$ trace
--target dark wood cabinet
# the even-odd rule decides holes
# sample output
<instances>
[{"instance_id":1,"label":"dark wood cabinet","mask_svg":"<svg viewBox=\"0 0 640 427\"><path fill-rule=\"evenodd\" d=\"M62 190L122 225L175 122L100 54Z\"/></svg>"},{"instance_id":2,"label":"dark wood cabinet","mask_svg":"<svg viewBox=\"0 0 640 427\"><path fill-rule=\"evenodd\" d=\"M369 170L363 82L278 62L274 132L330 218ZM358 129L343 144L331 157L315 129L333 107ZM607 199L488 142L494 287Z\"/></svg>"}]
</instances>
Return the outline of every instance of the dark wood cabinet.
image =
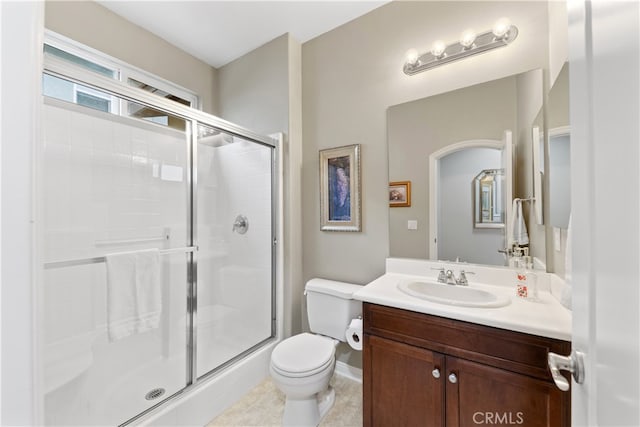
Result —
<instances>
[{"instance_id":1,"label":"dark wood cabinet","mask_svg":"<svg viewBox=\"0 0 640 427\"><path fill-rule=\"evenodd\" d=\"M570 342L536 336L377 305L365 303L363 309L364 316L363 381L364 426L468 426L489 425L570 426L570 393L561 392L554 384L546 366L546 356L549 351L567 355L570 350Z\"/></svg>"},{"instance_id":2,"label":"dark wood cabinet","mask_svg":"<svg viewBox=\"0 0 640 427\"><path fill-rule=\"evenodd\" d=\"M439 353L378 337L365 335L366 363L364 370L364 384L371 384L370 393L364 399L364 424L393 427L418 426L442 426L444 421L444 397L445 383L439 378L434 377L433 372L438 372L437 376L440 377L444 364L444 356Z\"/></svg>"}]
</instances>

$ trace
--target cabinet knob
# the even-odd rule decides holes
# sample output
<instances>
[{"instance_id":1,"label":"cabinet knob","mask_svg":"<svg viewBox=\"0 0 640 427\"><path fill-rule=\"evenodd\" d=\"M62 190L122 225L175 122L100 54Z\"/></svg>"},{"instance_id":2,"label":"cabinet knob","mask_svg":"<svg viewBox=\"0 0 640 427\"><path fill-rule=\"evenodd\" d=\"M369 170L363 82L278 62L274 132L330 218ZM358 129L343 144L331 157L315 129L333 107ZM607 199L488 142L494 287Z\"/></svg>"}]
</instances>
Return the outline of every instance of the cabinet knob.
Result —
<instances>
[{"instance_id":1,"label":"cabinet knob","mask_svg":"<svg viewBox=\"0 0 640 427\"><path fill-rule=\"evenodd\" d=\"M434 368L436 369L433 369L432 373L433 377L437 379L440 378L441 374L440 375L440 370L438 368Z\"/></svg>"},{"instance_id":2,"label":"cabinet knob","mask_svg":"<svg viewBox=\"0 0 640 427\"><path fill-rule=\"evenodd\" d=\"M452 373L448 376L449 382L454 383L458 382L457 381L457 377L455 373Z\"/></svg>"}]
</instances>

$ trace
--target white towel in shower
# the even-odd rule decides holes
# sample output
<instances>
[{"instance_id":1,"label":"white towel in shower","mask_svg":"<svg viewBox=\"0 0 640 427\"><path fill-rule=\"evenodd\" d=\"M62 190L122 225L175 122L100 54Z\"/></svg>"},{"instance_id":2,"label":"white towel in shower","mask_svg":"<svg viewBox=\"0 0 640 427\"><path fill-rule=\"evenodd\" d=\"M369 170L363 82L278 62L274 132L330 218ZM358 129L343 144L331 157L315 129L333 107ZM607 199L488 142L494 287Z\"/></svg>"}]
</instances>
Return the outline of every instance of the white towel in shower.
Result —
<instances>
[{"instance_id":1,"label":"white towel in shower","mask_svg":"<svg viewBox=\"0 0 640 427\"><path fill-rule=\"evenodd\" d=\"M512 212L512 219L511 219L508 231L508 247L513 247L513 245L526 245L530 243L522 209L522 201L518 198L513 199Z\"/></svg>"},{"instance_id":2,"label":"white towel in shower","mask_svg":"<svg viewBox=\"0 0 640 427\"><path fill-rule=\"evenodd\" d=\"M106 255L107 277L107 325L109 340L114 341L158 327L162 308L159 253L157 249Z\"/></svg>"}]
</instances>

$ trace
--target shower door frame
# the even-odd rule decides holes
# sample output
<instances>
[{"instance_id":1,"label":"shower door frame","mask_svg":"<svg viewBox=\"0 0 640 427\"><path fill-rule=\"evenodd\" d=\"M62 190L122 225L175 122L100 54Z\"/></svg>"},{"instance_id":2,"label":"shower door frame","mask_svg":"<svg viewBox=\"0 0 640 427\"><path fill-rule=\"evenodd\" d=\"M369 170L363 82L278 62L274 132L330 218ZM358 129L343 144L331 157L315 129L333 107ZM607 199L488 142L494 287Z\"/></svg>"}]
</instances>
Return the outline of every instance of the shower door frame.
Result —
<instances>
[{"instance_id":1,"label":"shower door frame","mask_svg":"<svg viewBox=\"0 0 640 427\"><path fill-rule=\"evenodd\" d=\"M190 123L190 134L185 132L187 145L187 236L189 243L184 252L190 255L187 265L187 316L186 375L184 388L124 422L121 426L127 425L159 409L178 397L205 382L221 370L259 349L278 338L277 321L277 282L279 261L278 257L279 197L280 185L278 172L280 140L257 133L215 116L158 96L115 80L88 71L58 58L45 55L42 73L63 79L114 95L124 100L134 102L174 115ZM267 338L222 364L198 377L197 372L197 294L198 277L197 270L198 262L197 207L198 124L202 124L264 146L271 148L271 276L271 335ZM45 264L44 268L52 267L59 262ZM78 260L71 260L72 264Z\"/></svg>"}]
</instances>

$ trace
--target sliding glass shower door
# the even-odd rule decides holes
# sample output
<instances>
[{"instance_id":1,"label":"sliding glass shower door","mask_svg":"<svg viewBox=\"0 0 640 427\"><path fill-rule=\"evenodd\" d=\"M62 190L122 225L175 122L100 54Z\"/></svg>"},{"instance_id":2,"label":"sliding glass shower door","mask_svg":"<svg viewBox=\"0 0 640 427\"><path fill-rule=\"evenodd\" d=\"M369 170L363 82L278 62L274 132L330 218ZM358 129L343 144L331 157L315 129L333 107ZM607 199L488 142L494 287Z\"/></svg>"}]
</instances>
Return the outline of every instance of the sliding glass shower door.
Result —
<instances>
[{"instance_id":1,"label":"sliding glass shower door","mask_svg":"<svg viewBox=\"0 0 640 427\"><path fill-rule=\"evenodd\" d=\"M200 377L225 364L274 335L273 285L272 148L200 124L197 133L197 218L195 230L199 249L197 263L197 376Z\"/></svg>"},{"instance_id":2,"label":"sliding glass shower door","mask_svg":"<svg viewBox=\"0 0 640 427\"><path fill-rule=\"evenodd\" d=\"M38 217L39 252L43 262L40 284L43 379L44 424L48 425L123 425L190 389L275 336L274 173L275 145L271 140L214 117L115 82L97 79L86 72L53 64L45 72L51 93L43 98L43 141L38 162ZM100 95L102 102L80 104L62 92L79 90Z\"/></svg>"},{"instance_id":3,"label":"sliding glass shower door","mask_svg":"<svg viewBox=\"0 0 640 427\"><path fill-rule=\"evenodd\" d=\"M188 213L189 201L190 122L143 105L128 103L151 116L162 114L169 117L174 126L164 126L45 97L43 107L43 143L41 200L43 275L43 338L45 423L52 425L119 425L183 389L187 381L187 317L188 271L192 249Z\"/></svg>"}]
</instances>

